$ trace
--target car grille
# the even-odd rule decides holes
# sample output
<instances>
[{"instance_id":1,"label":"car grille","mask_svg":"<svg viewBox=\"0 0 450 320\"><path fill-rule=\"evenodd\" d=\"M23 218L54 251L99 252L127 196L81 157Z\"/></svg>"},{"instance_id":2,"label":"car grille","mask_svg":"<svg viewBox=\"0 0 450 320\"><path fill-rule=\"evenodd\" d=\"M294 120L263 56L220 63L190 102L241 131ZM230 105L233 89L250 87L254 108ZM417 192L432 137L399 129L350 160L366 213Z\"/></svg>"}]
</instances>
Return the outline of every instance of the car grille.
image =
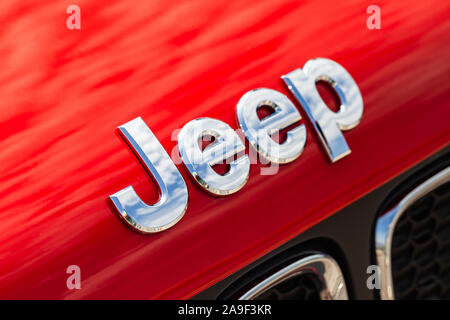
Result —
<instances>
[{"instance_id":1,"label":"car grille","mask_svg":"<svg viewBox=\"0 0 450 320\"><path fill-rule=\"evenodd\" d=\"M255 300L321 300L320 291L321 293L323 285L318 277L312 274L304 274L299 276L289 279L279 284L274 287L269 289L265 292L258 296L253 299Z\"/></svg>"},{"instance_id":2,"label":"car grille","mask_svg":"<svg viewBox=\"0 0 450 320\"><path fill-rule=\"evenodd\" d=\"M450 183L445 183L412 204L402 215L396 224L392 241L391 257L392 261L392 276L394 291L396 299L450 299Z\"/></svg>"},{"instance_id":3,"label":"car grille","mask_svg":"<svg viewBox=\"0 0 450 320\"><path fill-rule=\"evenodd\" d=\"M243 277L250 281L242 287L236 289L230 297L234 297L243 300L344 300L348 299L347 289L345 284L345 280L339 265L331 256L321 253L313 253L293 260L289 263L284 263L280 265L280 260L274 259L266 264L272 268L267 269L263 266Z\"/></svg>"}]
</instances>

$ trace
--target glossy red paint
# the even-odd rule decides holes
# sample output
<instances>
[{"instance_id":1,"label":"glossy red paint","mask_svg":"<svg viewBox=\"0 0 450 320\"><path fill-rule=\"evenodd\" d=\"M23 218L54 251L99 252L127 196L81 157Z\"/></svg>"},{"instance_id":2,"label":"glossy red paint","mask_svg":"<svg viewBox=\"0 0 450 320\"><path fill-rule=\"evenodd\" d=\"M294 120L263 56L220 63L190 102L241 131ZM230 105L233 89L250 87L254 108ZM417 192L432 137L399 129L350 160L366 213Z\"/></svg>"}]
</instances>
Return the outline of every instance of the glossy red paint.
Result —
<instances>
[{"instance_id":1,"label":"glossy red paint","mask_svg":"<svg viewBox=\"0 0 450 320\"><path fill-rule=\"evenodd\" d=\"M0 146L1 201L0 208L0 298L144 298L188 298L234 272L297 235L447 145L450 140L450 7L446 1L377 1L382 13L382 30L367 30L366 25L368 1L208 1L162 2L154 1L26 1L2 0L0 4L1 35L0 92L2 99ZM172 132L194 118L206 116L217 118L236 128L235 105L246 91L260 87L272 88L287 94L279 78L315 57L331 58L344 66L355 79L363 95L365 110L361 125L344 134L353 154L334 164L328 162L309 126L307 143L303 155L293 163L281 166L277 176L259 175L260 165L252 165L250 180L241 191L229 197L216 198L206 194L193 184L182 165L177 165L189 186L189 206L184 218L171 229L156 235L140 235L127 228L118 218L108 199L109 195L132 184L145 201L155 201L157 193L141 166L117 134L116 127L138 116L143 118L170 154L177 143L171 139ZM65 8L74 2L82 8L82 31L68 31L65 26ZM66 267L73 264L80 265L82 272L82 290L69 291L66 287Z\"/></svg>"}]
</instances>

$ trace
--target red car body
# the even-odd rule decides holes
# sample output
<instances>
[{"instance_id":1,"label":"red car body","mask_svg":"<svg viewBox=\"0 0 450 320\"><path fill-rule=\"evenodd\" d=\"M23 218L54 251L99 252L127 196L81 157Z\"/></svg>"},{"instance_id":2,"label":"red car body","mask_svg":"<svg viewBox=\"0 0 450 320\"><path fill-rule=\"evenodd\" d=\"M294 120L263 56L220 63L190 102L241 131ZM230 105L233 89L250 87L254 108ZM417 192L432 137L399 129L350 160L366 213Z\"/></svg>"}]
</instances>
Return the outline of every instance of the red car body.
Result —
<instances>
[{"instance_id":1,"label":"red car body","mask_svg":"<svg viewBox=\"0 0 450 320\"><path fill-rule=\"evenodd\" d=\"M2 108L0 115L0 174L1 179L0 226L0 298L5 299L172 299L189 298L259 258L448 145L450 138L450 5L444 1L377 1L381 11L381 29L369 30L366 25L368 1L208 1L76 1L81 9L81 30L68 30L65 26L67 1L18 1L4 0L0 4L2 32L0 65ZM157 201L158 191L142 167L116 131L118 126L141 116L170 155L176 144L174 131L193 119L201 117L218 118L236 129L235 108L241 96L252 88L267 87L289 95L280 78L315 57L326 57L339 63L352 75L359 87L364 101L364 112L361 124L344 135L353 153L334 164L330 163L300 108L308 134L304 152L295 162L280 166L278 174L270 176L259 175L261 164L251 166L249 180L242 190L230 196L218 198L207 194L194 184L182 164L177 165L188 186L189 194L188 208L183 219L169 230L153 235L139 235L121 222L109 199L110 195L131 184L145 202ZM82 290L68 290L66 267L77 264L81 268Z\"/></svg>"}]
</instances>

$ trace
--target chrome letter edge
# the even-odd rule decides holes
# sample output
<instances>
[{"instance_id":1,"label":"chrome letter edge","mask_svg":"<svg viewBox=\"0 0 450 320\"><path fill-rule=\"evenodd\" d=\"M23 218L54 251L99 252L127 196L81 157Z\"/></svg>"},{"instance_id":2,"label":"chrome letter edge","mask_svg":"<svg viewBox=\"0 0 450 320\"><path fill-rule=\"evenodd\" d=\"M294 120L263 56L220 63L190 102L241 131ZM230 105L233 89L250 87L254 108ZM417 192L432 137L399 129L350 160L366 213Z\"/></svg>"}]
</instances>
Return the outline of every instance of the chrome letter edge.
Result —
<instances>
[{"instance_id":1,"label":"chrome letter edge","mask_svg":"<svg viewBox=\"0 0 450 320\"><path fill-rule=\"evenodd\" d=\"M363 101L359 88L349 73L336 62L322 57L308 61L303 67L287 74L282 79L295 99L305 111L331 162L335 162L349 154L351 151L341 131L350 130L359 124L363 113ZM121 135L156 182L160 191L160 198L154 205L143 203L131 185L110 196L121 218L136 231L147 234L163 231L176 224L183 216L187 208L188 200L188 191L185 181L172 160L144 121L139 117L119 127ZM210 194L224 196L237 192L245 185L249 177L250 165L250 158L245 152L245 145L239 136L227 123L211 118L200 118L188 122L181 130L178 136L178 148L185 167L195 182ZM249 91L241 97L236 107L236 115L237 121L250 145L257 151L260 157L274 164L290 163L302 154L306 141L307 134L305 125L301 124L288 131L286 140L279 144L275 138L280 131L300 121L301 116L295 104L285 95L275 90L264 88ZM339 111L333 113L323 101L316 88L316 81L326 81L337 91L341 104ZM225 161L229 166L228 172L222 175L216 172L212 167ZM258 116L258 109L264 106L271 108L273 112L262 119ZM215 140L204 148L198 143L205 136L212 136Z\"/></svg>"},{"instance_id":2,"label":"chrome letter edge","mask_svg":"<svg viewBox=\"0 0 450 320\"><path fill-rule=\"evenodd\" d=\"M221 175L215 172L212 167L237 154L245 151L245 146L235 131L224 122L210 118L199 118L189 122L183 127L178 136L178 145L181 156L188 171L197 183L208 192L217 195L228 195L238 191L244 186L247 181L249 176L250 162L248 156L244 155L230 163L230 169L225 175ZM215 140L202 151L198 142L206 135L214 136Z\"/></svg>"},{"instance_id":3,"label":"chrome letter edge","mask_svg":"<svg viewBox=\"0 0 450 320\"><path fill-rule=\"evenodd\" d=\"M140 160L148 172L152 175L160 190L160 198L156 204L148 205L142 201L136 193L131 185L110 196L110 198L121 216L133 229L142 233L153 233L165 230L177 223L183 216L187 208L188 196L187 186L182 176L169 156L152 132L140 117L139 117L119 127L120 133Z\"/></svg>"},{"instance_id":4,"label":"chrome letter edge","mask_svg":"<svg viewBox=\"0 0 450 320\"><path fill-rule=\"evenodd\" d=\"M341 131L352 129L359 124L363 113L363 100L359 88L349 73L339 64L331 60L323 58L317 58L308 61L302 69L297 69L282 77L283 80L294 97L301 105L304 109L331 161L335 162L349 154L351 151ZM332 112L323 101L316 88L316 82L321 80L326 81L336 90L341 102L341 106L339 112Z\"/></svg>"},{"instance_id":5,"label":"chrome letter edge","mask_svg":"<svg viewBox=\"0 0 450 320\"><path fill-rule=\"evenodd\" d=\"M252 147L264 158L274 163L289 163L299 157L303 150L306 140L306 130L303 124L287 132L287 140L279 144L270 137L283 129L301 120L301 116L297 109L288 97L277 91L264 88L248 91L238 102L236 111L239 124ZM257 113L257 109L263 106L270 106L275 112L260 121Z\"/></svg>"}]
</instances>

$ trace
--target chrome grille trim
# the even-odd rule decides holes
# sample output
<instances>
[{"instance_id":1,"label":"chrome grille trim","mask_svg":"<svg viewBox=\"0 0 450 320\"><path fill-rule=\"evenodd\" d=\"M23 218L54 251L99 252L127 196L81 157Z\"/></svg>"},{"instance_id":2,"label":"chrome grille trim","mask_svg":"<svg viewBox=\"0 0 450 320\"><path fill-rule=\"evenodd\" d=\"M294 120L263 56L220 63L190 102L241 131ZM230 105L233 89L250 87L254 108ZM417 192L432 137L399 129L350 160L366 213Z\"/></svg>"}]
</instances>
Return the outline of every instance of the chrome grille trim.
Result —
<instances>
[{"instance_id":1,"label":"chrome grille trim","mask_svg":"<svg viewBox=\"0 0 450 320\"><path fill-rule=\"evenodd\" d=\"M344 278L341 270L338 264L331 256L324 254L315 254L303 258L285 267L271 275L249 290L238 299L241 300L252 300L268 290L285 281L306 272L314 274L323 283L323 288L320 293L321 300L348 300L348 294Z\"/></svg>"},{"instance_id":2,"label":"chrome grille trim","mask_svg":"<svg viewBox=\"0 0 450 320\"><path fill-rule=\"evenodd\" d=\"M450 167L448 167L427 180L415 188L404 197L396 206L379 217L376 224L375 237L375 246L377 263L380 268L380 298L384 300L391 300L395 299L394 292L394 286L392 277L391 260L391 253L392 241L396 224L404 212L413 204L418 200L440 186L450 181Z\"/></svg>"}]
</instances>

